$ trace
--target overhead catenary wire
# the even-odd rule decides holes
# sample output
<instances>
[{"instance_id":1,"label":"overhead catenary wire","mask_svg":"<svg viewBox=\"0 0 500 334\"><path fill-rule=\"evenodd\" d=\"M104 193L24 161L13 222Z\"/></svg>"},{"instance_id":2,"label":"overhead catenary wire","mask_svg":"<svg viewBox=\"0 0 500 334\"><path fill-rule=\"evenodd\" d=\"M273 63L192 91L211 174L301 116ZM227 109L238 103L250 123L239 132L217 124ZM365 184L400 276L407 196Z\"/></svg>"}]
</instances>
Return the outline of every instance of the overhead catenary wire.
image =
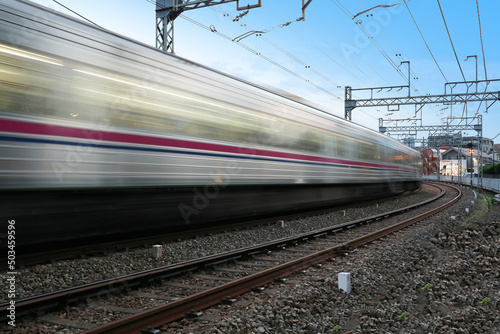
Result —
<instances>
[{"instance_id":1,"label":"overhead catenary wire","mask_svg":"<svg viewBox=\"0 0 500 334\"><path fill-rule=\"evenodd\" d=\"M218 31L211 26L207 26L193 19L181 14L180 17L185 20L196 25L217 35L223 38L232 42L246 50L256 55L275 66L305 82L327 94L336 98L336 99L341 98L336 95L297 73L290 69L267 57L263 55L259 52L240 42L237 42L232 38ZM320 73L314 70L312 71L328 80L330 80L324 76ZM149 3L154 4L153 0L144 0Z\"/></svg>"},{"instance_id":2,"label":"overhead catenary wire","mask_svg":"<svg viewBox=\"0 0 500 334\"><path fill-rule=\"evenodd\" d=\"M207 26L199 22L184 15L180 15L180 17L196 25L214 33L223 38L230 41L263 59L277 67L298 78L306 82L314 87L331 96L338 98L338 96L318 85L314 83L302 76L280 64L242 43L234 42L232 38L228 36L217 31L214 31Z\"/></svg>"},{"instance_id":3,"label":"overhead catenary wire","mask_svg":"<svg viewBox=\"0 0 500 334\"><path fill-rule=\"evenodd\" d=\"M361 20L355 20L355 18L349 10L338 0L330 0L333 4L337 6L343 13L353 20L360 30L366 35L368 39L379 51L389 63L405 81L410 81L406 74L402 72L399 65L397 65L382 47L361 24ZM395 46L391 46L391 42L388 38L384 37L385 33L381 26L381 32L382 30L384 40L386 41L395 53L400 58L403 60L405 59L399 55L401 54L395 49ZM418 90L413 83L410 83L409 89L413 88L414 91L418 93ZM426 91L425 87L418 81L417 81L422 87L423 91ZM410 71L410 75L412 74L417 77L412 69ZM387 80L383 79L387 82Z\"/></svg>"},{"instance_id":4,"label":"overhead catenary wire","mask_svg":"<svg viewBox=\"0 0 500 334\"><path fill-rule=\"evenodd\" d=\"M55 0L52 0L56 3L62 7L76 15L85 20L95 25L100 28L104 29L103 27L99 25L87 18L73 10L66 6Z\"/></svg>"},{"instance_id":5,"label":"overhead catenary wire","mask_svg":"<svg viewBox=\"0 0 500 334\"><path fill-rule=\"evenodd\" d=\"M366 16L369 17L370 22L378 23L382 37L400 60L405 63L405 60L397 49L397 48L386 33L383 26L371 17L374 15L372 14ZM414 81L410 84L415 92L419 93L418 89L416 88L415 83L417 83L421 87L424 94L429 95L426 88L418 78L413 69L411 69L410 72L414 79ZM339 0L337 0L338 4L331 0L331 2L335 4L347 15L351 14L347 8L341 4ZM363 0L355 0L361 8L367 7ZM401 3L394 3L396 4L385 6L376 6L369 9L370 10L380 7L393 7ZM437 114L433 107L431 106L429 107ZM405 78L406 78L404 73L399 73ZM360 24L362 23L361 20L355 22ZM442 71L441 71L446 81L447 80ZM420 33L420 31L417 24L417 30L418 28ZM433 57L432 51L431 54ZM424 41L426 43L425 38ZM363 5L362 7L361 2ZM365 12L367 11L362 11ZM355 15L358 16L360 15Z\"/></svg>"},{"instance_id":6,"label":"overhead catenary wire","mask_svg":"<svg viewBox=\"0 0 500 334\"><path fill-rule=\"evenodd\" d=\"M338 84L332 81L327 77L310 66L292 54L265 38L263 38L266 42L280 51L298 63L305 68L309 69L312 72L324 80L335 86L338 86ZM268 29L260 31L252 30L249 28L247 28L249 31L236 37L231 40L233 42L240 43L245 38L253 34L261 34L275 30L284 27L288 26L295 21L291 21ZM260 53L250 48L245 45L241 45L241 46L264 59L268 60L269 58L265 57ZM223 14L225 17L230 15L217 8L211 7L213 10ZM282 69L286 68L273 61L272 64L277 65ZM309 79L306 79L299 75L300 78L310 83ZM292 72L297 76L295 72L288 69L286 71L292 74ZM226 38L227 36L223 34L218 33L219 36ZM217 33L214 29L210 29L210 31ZM295 20L296 21L304 20L303 18ZM233 22L236 22L240 20L233 19ZM190 22L194 23L194 20L190 19ZM185 19L188 17L180 15ZM145 0L150 2L153 0ZM337 98L337 95L332 95Z\"/></svg>"},{"instance_id":7,"label":"overhead catenary wire","mask_svg":"<svg viewBox=\"0 0 500 334\"><path fill-rule=\"evenodd\" d=\"M321 53L331 61L337 65L338 66L342 68L347 72L357 79L360 80L356 75L352 73L349 69L342 65L337 61L312 42L306 37L301 34L295 29L292 27L290 27L291 30L302 39L310 45ZM325 44L329 45L328 41L324 40L321 36L319 36L325 43ZM280 5L286 9L287 9L282 3L278 0L278 3L280 3ZM275 15L271 13L266 9L270 14L274 16Z\"/></svg>"},{"instance_id":8,"label":"overhead catenary wire","mask_svg":"<svg viewBox=\"0 0 500 334\"><path fill-rule=\"evenodd\" d=\"M481 47L482 52L484 69L485 75L485 79L487 82L487 77L486 62L485 57L483 40L482 35L482 31L479 6L478 0L476 0L476 4L478 17L479 33L480 37Z\"/></svg>"},{"instance_id":9,"label":"overhead catenary wire","mask_svg":"<svg viewBox=\"0 0 500 334\"><path fill-rule=\"evenodd\" d=\"M284 24L281 24L272 28L259 31L253 30L247 24L241 26L249 30L248 32L239 36L232 40L238 42L242 40L241 36L249 37L253 34L259 34L261 39L267 43L292 59L326 81L333 85L338 87L340 85L334 82L323 74L319 72L303 61L297 57L270 40L262 36L262 33L272 31L283 27L287 27L292 30L300 37L323 54L329 59L336 64L341 67L354 77L360 80L356 75L335 60L301 34L296 31L293 27L288 26L295 21L291 21ZM221 13L225 17L230 17L230 14L218 8L211 8L215 11ZM303 17L295 20L296 22L303 20Z\"/></svg>"},{"instance_id":10,"label":"overhead catenary wire","mask_svg":"<svg viewBox=\"0 0 500 334\"><path fill-rule=\"evenodd\" d=\"M233 41L235 41L239 42L245 38L249 37L253 34L258 34L256 33L262 34L270 32L281 28L286 27L293 23L294 21L291 21L284 23L271 28L266 29L257 31L255 30L250 30L245 33L238 36L233 39ZM303 18L299 18L295 20L295 22L297 22L303 20ZM233 22L237 22L240 20L233 19ZM224 13L224 12L219 10L219 12ZM218 10L214 9L215 10L217 11Z\"/></svg>"},{"instance_id":11,"label":"overhead catenary wire","mask_svg":"<svg viewBox=\"0 0 500 334\"><path fill-rule=\"evenodd\" d=\"M406 61L405 59L397 49L396 45L392 42L390 37L386 33L384 28L382 24L380 24L377 20L373 21L372 15L369 16L370 21L377 23L380 28L381 33L383 38L396 55L402 62ZM417 94L422 95L416 87L415 83L419 85L424 93L425 94L429 95L428 91L421 81L419 80L417 75L413 69L410 69L410 73L413 77L412 85L413 89ZM365 8L367 6L363 0L355 0L361 8L361 2ZM377 6L370 9L370 10L374 8L381 7L393 7L400 4L399 2L393 5L383 6ZM429 106L433 112L436 112L432 106Z\"/></svg>"},{"instance_id":12,"label":"overhead catenary wire","mask_svg":"<svg viewBox=\"0 0 500 334\"><path fill-rule=\"evenodd\" d=\"M381 54L405 81L408 81L408 78L406 76L398 66L376 41L374 39L370 34L361 24L357 24L353 17L354 16L340 1L336 0L329 0L344 12L347 16L353 20L356 25Z\"/></svg>"},{"instance_id":13,"label":"overhead catenary wire","mask_svg":"<svg viewBox=\"0 0 500 334\"><path fill-rule=\"evenodd\" d=\"M368 39L377 49L382 55L396 71L405 81L411 81L402 71L399 67L392 59L377 41L374 40L373 36L362 26L360 20L356 21L355 18L349 10L338 0L330 0L333 4L337 6L345 14L353 20L358 27L365 35ZM418 92L418 90L413 83L410 83L409 89L413 88L414 92ZM396 47L391 47L395 53L395 54L399 54L395 48ZM410 76L413 72L413 76L417 77L414 72L415 71L410 70ZM383 37L390 46L391 42L383 36ZM425 87L419 82L418 82L422 87L424 91L426 91ZM381 27L382 32L385 36L385 32ZM404 59L400 55L399 58ZM373 9L374 7L370 8Z\"/></svg>"},{"instance_id":14,"label":"overhead catenary wire","mask_svg":"<svg viewBox=\"0 0 500 334\"><path fill-rule=\"evenodd\" d=\"M381 35L388 45L396 55L402 62L406 61L389 37L386 33L384 27L375 20L373 20L372 15L368 15L370 22L375 22L380 29ZM423 85L418 79L418 77L415 73L413 69L410 69L410 73L414 78L412 85L413 89L417 94L419 91L414 84L415 82L419 84L424 92L428 92ZM373 7L368 10L362 11L364 12L368 11L372 9L381 7L384 8L388 8L393 7L400 4L398 3L391 5L381 5ZM355 0L361 8L362 7L358 0ZM364 4L363 0L360 1Z\"/></svg>"},{"instance_id":15,"label":"overhead catenary wire","mask_svg":"<svg viewBox=\"0 0 500 334\"><path fill-rule=\"evenodd\" d=\"M290 53L264 37L260 37L265 41L302 65L307 67L314 73L333 84L338 85L327 78L322 74L311 68L307 64L303 62L295 56ZM289 28L292 30L309 44L315 48L336 64L341 67L354 77L360 80L356 75L335 60L309 40L301 34L296 31L293 27ZM235 40L240 41L242 40L241 36L247 37L253 34L260 34L274 30L283 27L288 27L293 21L292 21L272 28L260 31L252 30L248 27L244 25L250 31L237 37ZM223 11L219 9L212 8L212 9L221 13L225 16L231 16ZM366 73L354 65L360 72L366 75ZM320 37L326 44L331 45L321 37ZM278 2L286 9L286 8L279 0ZM377 73L382 79L385 79L381 75ZM299 21L303 19L303 18L295 20L295 21Z\"/></svg>"},{"instance_id":16,"label":"overhead catenary wire","mask_svg":"<svg viewBox=\"0 0 500 334\"><path fill-rule=\"evenodd\" d=\"M397 4L387 5L377 5L365 10L360 12L353 16L353 18L355 18L360 15L372 10L372 9L379 8L389 8L397 5L400 3L395 3Z\"/></svg>"},{"instance_id":17,"label":"overhead catenary wire","mask_svg":"<svg viewBox=\"0 0 500 334\"><path fill-rule=\"evenodd\" d=\"M353 16L352 12L351 14L350 12L344 5L339 2L338 2L331 0L330 1L334 4L346 14L347 16L352 18Z\"/></svg>"},{"instance_id":18,"label":"overhead catenary wire","mask_svg":"<svg viewBox=\"0 0 500 334\"><path fill-rule=\"evenodd\" d=\"M440 10L447 33L452 47L455 57L464 81L466 81L466 79L461 66L451 37L446 21L444 15L441 5L439 0L437 0L438 5Z\"/></svg>"},{"instance_id":19,"label":"overhead catenary wire","mask_svg":"<svg viewBox=\"0 0 500 334\"><path fill-rule=\"evenodd\" d=\"M482 35L482 30L480 16L479 5L478 0L476 0L476 5L478 16L479 33L480 37L481 47L483 59L483 64L485 73L485 77L486 83L484 92L486 92L486 91L488 87L487 74L485 57L483 40ZM482 101L480 101L478 108L476 112L476 116L478 114L482 104ZM486 109L486 113L488 109L488 107L487 106Z\"/></svg>"},{"instance_id":20,"label":"overhead catenary wire","mask_svg":"<svg viewBox=\"0 0 500 334\"><path fill-rule=\"evenodd\" d=\"M272 46L292 59L318 76L329 83L334 86L338 86L338 84L334 82L324 75L294 55L280 47L276 44L262 36L261 37L264 41ZM258 31L256 31L249 27L245 25L245 27L250 31L244 34L245 35L256 33L261 33ZM237 37L232 39L233 43L234 42L240 43L242 39ZM282 24L271 29L274 30L280 27L284 27L290 24ZM219 9L211 8L218 12L224 14L228 14ZM226 15L224 16L230 16ZM287 22L290 23L292 22Z\"/></svg>"},{"instance_id":21,"label":"overhead catenary wire","mask_svg":"<svg viewBox=\"0 0 500 334\"><path fill-rule=\"evenodd\" d=\"M307 68L312 72L326 81L334 85L339 86L324 75L302 61L281 48L275 44L264 38L263 39L267 42L282 52L283 52L296 61ZM379 45L376 45L377 49L384 55L389 62L392 62L393 67L399 72L406 81L406 77L398 67ZM289 24L281 25L277 27L273 28L273 30L280 27L284 26L288 26ZM252 53L262 56L256 51L252 49ZM346 15L352 16L345 7L344 7L348 14ZM242 36L248 36L246 33ZM253 33L250 30L249 34ZM329 58L334 61L330 56ZM237 40L241 41L241 38ZM343 66L340 63L339 66ZM367 34L366 30L364 33ZM321 49L320 51L324 53ZM152 0L145 0L150 1ZM383 78L385 77L380 76Z\"/></svg>"},{"instance_id":22,"label":"overhead catenary wire","mask_svg":"<svg viewBox=\"0 0 500 334\"><path fill-rule=\"evenodd\" d=\"M421 31L409 7L406 2L406 0L404 0L405 5L417 29L425 44L435 63L446 82L448 82L448 80L443 72L436 59L430 48Z\"/></svg>"},{"instance_id":23,"label":"overhead catenary wire","mask_svg":"<svg viewBox=\"0 0 500 334\"><path fill-rule=\"evenodd\" d=\"M390 84L389 83L386 78L379 73L368 63L361 57L358 58L368 67L379 77L388 84ZM318 21L319 19L323 24L328 29L337 37L338 37L337 33L335 31L328 27L328 25L320 18L322 17L318 17ZM344 7L345 8L340 7L340 5L332 1L333 5L334 4L338 7L348 16L350 16L347 9ZM357 69L366 76L369 77L369 75L367 74L357 66L353 63L351 65ZM337 51L340 55L345 57L345 55L340 54L336 49L332 47L333 49Z\"/></svg>"},{"instance_id":24,"label":"overhead catenary wire","mask_svg":"<svg viewBox=\"0 0 500 334\"><path fill-rule=\"evenodd\" d=\"M345 70L350 74L357 79L361 81L361 79L359 78L348 69L342 65L334 59L324 51L322 50L308 39L305 37L292 27L291 30L304 40L322 53L328 58L336 64ZM344 56L336 47L332 46L330 42L329 42L319 34L316 37L322 40L323 43L333 49L340 57ZM367 74L355 64L351 63L350 65L355 68L361 73L369 78L369 75ZM385 79L380 74L362 59L360 59L378 75L383 79ZM291 12L289 8L283 4L280 0L277 1L283 8L289 12ZM325 27L327 26L321 18L322 17L318 17L317 20L321 21ZM327 29L330 29L333 34L338 37L337 33L330 28L327 27Z\"/></svg>"}]
</instances>

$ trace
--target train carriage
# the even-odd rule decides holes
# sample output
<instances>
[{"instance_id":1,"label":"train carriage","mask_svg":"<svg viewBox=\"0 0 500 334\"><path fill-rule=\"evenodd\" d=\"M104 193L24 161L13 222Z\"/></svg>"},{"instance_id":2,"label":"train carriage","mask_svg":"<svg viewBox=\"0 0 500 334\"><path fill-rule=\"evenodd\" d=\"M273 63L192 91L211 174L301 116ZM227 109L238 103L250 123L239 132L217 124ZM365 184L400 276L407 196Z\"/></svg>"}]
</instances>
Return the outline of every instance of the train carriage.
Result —
<instances>
[{"instance_id":1,"label":"train carriage","mask_svg":"<svg viewBox=\"0 0 500 334\"><path fill-rule=\"evenodd\" d=\"M16 218L20 242L26 250L39 244L99 242L111 236L144 235L212 223L227 223L244 216L257 216L312 207L351 202L361 198L382 196L418 188L421 181L421 158L419 153L390 138L327 113L317 107L163 52L27 1L6 0L0 5L0 192L3 221Z\"/></svg>"}]
</instances>

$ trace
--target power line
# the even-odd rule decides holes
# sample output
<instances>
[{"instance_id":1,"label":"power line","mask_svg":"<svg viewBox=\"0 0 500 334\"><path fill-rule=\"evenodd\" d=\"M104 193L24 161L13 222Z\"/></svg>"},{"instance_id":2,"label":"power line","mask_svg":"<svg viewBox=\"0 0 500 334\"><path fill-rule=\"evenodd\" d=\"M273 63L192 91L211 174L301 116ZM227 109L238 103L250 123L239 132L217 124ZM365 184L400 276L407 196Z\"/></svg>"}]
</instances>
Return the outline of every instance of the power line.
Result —
<instances>
[{"instance_id":1,"label":"power line","mask_svg":"<svg viewBox=\"0 0 500 334\"><path fill-rule=\"evenodd\" d=\"M348 17L352 18L353 16L353 14L349 12L349 10L343 5L339 2L337 3L336 1L330 0L333 4L334 4L345 13Z\"/></svg>"},{"instance_id":2,"label":"power line","mask_svg":"<svg viewBox=\"0 0 500 334\"><path fill-rule=\"evenodd\" d=\"M396 55L402 62L406 62L404 58L402 57L400 52L396 48L396 47L384 30L383 26L379 24L383 39L387 42L388 46L393 50ZM418 83L427 96L428 95L427 90L420 80L418 80L418 77L412 69L409 73L414 76L414 80L411 84L411 88L412 87L414 91L418 93L418 90L414 84L414 82ZM367 7L363 0L359 0L363 3L362 7L361 3L357 0L356 1L360 7L360 8ZM374 21L372 17L374 15L367 15L370 21L377 23L377 21ZM346 14L350 12L346 8L345 10L341 8ZM391 5L388 7L392 7L399 4L398 2L397 4ZM405 79L405 74L401 72L400 73ZM384 6L377 6L370 9L370 10L377 7L386 7ZM429 107L435 112L436 112L432 106ZM397 69L399 71L399 65ZM339 8L341 6L337 5ZM424 41L425 43L425 38ZM423 94L418 94L421 95Z\"/></svg>"},{"instance_id":3,"label":"power line","mask_svg":"<svg viewBox=\"0 0 500 334\"><path fill-rule=\"evenodd\" d=\"M416 27L425 44L433 59L435 63L442 75L446 82L448 82L448 81L442 70L439 65L431 50L424 37L414 17L413 16L411 11L406 2L406 0L404 0L405 5Z\"/></svg>"},{"instance_id":4,"label":"power line","mask_svg":"<svg viewBox=\"0 0 500 334\"><path fill-rule=\"evenodd\" d=\"M487 75L485 58L483 42L482 35L482 31L480 18L480 14L478 0L476 0L476 4L478 16L478 21L480 37L481 46L483 59L483 63L485 74L486 85L485 86L485 93L488 87ZM475 115L478 115L483 101L480 101L476 112ZM486 108L486 113L488 109L488 105ZM477 62L477 58L476 56L476 60Z\"/></svg>"},{"instance_id":5,"label":"power line","mask_svg":"<svg viewBox=\"0 0 500 334\"><path fill-rule=\"evenodd\" d=\"M441 5L439 0L437 0L439 7L447 33L456 59L458 65L461 73L463 77L464 81L466 81L466 79L457 56L456 51L454 47L450 33L444 16Z\"/></svg>"},{"instance_id":6,"label":"power line","mask_svg":"<svg viewBox=\"0 0 500 334\"><path fill-rule=\"evenodd\" d=\"M336 31L329 27L327 23L320 17L317 17L316 20L320 21L326 29L330 30L330 33L334 35L336 38L341 39L341 38L337 33ZM319 37L322 41L336 52L340 57L344 57L345 55L340 52L337 48L333 46L319 34L319 35L315 37ZM377 75L383 80L387 82L385 78L376 71L371 65L366 62L363 58L359 57L359 59ZM366 73L354 63L350 62L350 66L354 67L355 68L365 76L370 78L370 76ZM353 74L354 77L361 81L357 76ZM284 8L286 8L281 2L280 3ZM341 65L340 66L344 68L346 68Z\"/></svg>"},{"instance_id":7,"label":"power line","mask_svg":"<svg viewBox=\"0 0 500 334\"><path fill-rule=\"evenodd\" d=\"M389 46L395 53L397 57L399 57L404 63L405 59L401 56L401 53L397 50L395 45L392 42L389 37L386 33L382 25L380 25L381 33L382 31L382 36ZM427 90L420 80L418 80L418 77L413 70L411 70L411 74L412 74L414 78L414 82L416 82L421 86L423 93L424 91L426 95L428 95ZM415 84L414 86L412 82L412 86L414 90L414 91L418 93L418 89L416 89ZM430 107L433 112L437 114L433 107L431 105ZM360 7L361 8L363 8L358 0L356 0L356 1ZM367 7L363 0L360 0L363 4L364 7ZM371 16L370 14L369 18L373 23L372 14ZM398 5L400 3L398 3L394 5Z\"/></svg>"},{"instance_id":8,"label":"power line","mask_svg":"<svg viewBox=\"0 0 500 334\"><path fill-rule=\"evenodd\" d=\"M321 78L334 86L338 86L338 84L332 81L327 77L313 68L309 65L297 57L266 38L261 36L264 41L272 46L292 59L303 67L308 69ZM245 35L249 36L254 33L258 33L259 35L263 34L259 31L251 30L253 29L245 24L244 27L249 30ZM229 17L229 14L217 8L211 8L214 10L222 14L226 17ZM242 39L240 38L233 38L232 41L235 42L240 43ZM285 25L280 25L283 26Z\"/></svg>"},{"instance_id":9,"label":"power line","mask_svg":"<svg viewBox=\"0 0 500 334\"><path fill-rule=\"evenodd\" d=\"M289 69L269 58L256 51L242 43L238 42L234 42L232 38L215 30L215 31L209 27L199 22L184 15L179 15L184 19L190 22L216 34L221 37L234 43L252 53L258 56L272 64L276 66L290 74L306 82L316 88L333 97L338 98L338 96L315 84L309 80Z\"/></svg>"},{"instance_id":10,"label":"power line","mask_svg":"<svg viewBox=\"0 0 500 334\"><path fill-rule=\"evenodd\" d=\"M355 20L355 23L358 27L365 35L368 39L377 49L382 55L396 71L406 82L408 79L398 66L383 49L378 42L375 41L373 37L369 33L361 24L358 24ZM353 14L342 4L337 0L329 0L343 11L346 15L354 21Z\"/></svg>"},{"instance_id":11,"label":"power line","mask_svg":"<svg viewBox=\"0 0 500 334\"><path fill-rule=\"evenodd\" d=\"M338 84L332 81L327 77L310 66L289 52L285 50L265 37L262 37L262 34L269 31L286 26L288 27L292 22L288 22L273 28L261 31L256 31L246 25L240 25L250 31L238 37L243 36L245 37L241 38L237 38L234 40L240 41L254 33L259 34L264 41L280 51L315 74L331 84L336 86L340 86ZM333 62L344 69L354 77L360 80L359 78L345 67L339 63L305 37L299 33L292 27L290 29L294 30L293 31L308 43L322 53L327 57ZM231 16L226 12L217 8L211 8L215 11L219 12L225 17ZM327 41L320 37L325 43L329 45L333 48ZM355 67L361 72L366 75L363 71L356 66ZM287 9L279 0L278 2L286 9ZM295 20L299 21L300 19ZM272 13L269 14L273 15Z\"/></svg>"},{"instance_id":12,"label":"power line","mask_svg":"<svg viewBox=\"0 0 500 334\"><path fill-rule=\"evenodd\" d=\"M80 14L74 11L66 6L55 0L53 0L54 2L71 12L76 15L93 24L97 26L102 29L104 29L104 28Z\"/></svg>"},{"instance_id":13,"label":"power line","mask_svg":"<svg viewBox=\"0 0 500 334\"><path fill-rule=\"evenodd\" d=\"M346 71L354 77L360 80L359 78L348 69L342 65L325 52L317 46L307 38L305 37L292 27L290 29L294 31L295 35L296 34L309 44L320 52L334 63L345 70ZM329 43L320 36L317 36L321 38L324 43L331 46ZM282 2L278 0L279 4L286 9L287 9L283 4ZM276 17L274 14L270 13L270 11L266 9L271 15L272 15Z\"/></svg>"},{"instance_id":14,"label":"power line","mask_svg":"<svg viewBox=\"0 0 500 334\"><path fill-rule=\"evenodd\" d=\"M359 28L386 59L389 63L400 75L406 82L408 79L398 66L383 49L378 42L376 42L372 36L368 32L364 27L359 24ZM343 5L337 0L329 0L334 4L349 17L354 20L352 13ZM383 34L383 38L385 39L388 44L399 58L404 60L404 58L400 56L400 53L396 50L394 45L391 46L391 43L389 39L384 37L385 33L384 29L381 26L381 30ZM418 90L412 82L411 86L416 93ZM418 81L417 81L422 87L424 92L426 91L425 87ZM412 69L410 74L412 74L417 77ZM355 21L355 24L358 25L358 21ZM383 78L386 82L388 81L384 78Z\"/></svg>"},{"instance_id":15,"label":"power line","mask_svg":"<svg viewBox=\"0 0 500 334\"><path fill-rule=\"evenodd\" d=\"M336 95L316 84L312 82L308 79L291 70L286 67L267 57L263 55L259 52L240 42L235 42L233 38L219 32L212 26L209 27L197 21L186 16L181 14L180 17L204 29L214 33L219 36L236 44L248 51L256 55L275 66L294 76L327 94L336 98L341 98ZM318 72L313 69L311 69L314 73L333 84L336 85L336 84L332 82L325 76ZM293 55L289 54L290 57L310 69L310 66L306 65ZM153 0L146 0L148 3L155 4ZM283 51L287 53L286 51L276 46Z\"/></svg>"},{"instance_id":16,"label":"power line","mask_svg":"<svg viewBox=\"0 0 500 334\"><path fill-rule=\"evenodd\" d=\"M370 21L371 22L379 26L380 28L382 38L386 41L387 45L391 48L394 53L401 61L405 61L404 57L402 57L400 52L399 52L394 44L386 33L382 25L380 24L372 18L373 14L371 15L367 15ZM411 74L413 75L414 79L413 83L411 85L416 93L420 93L414 84L415 81L421 86L423 91L428 92L420 81L419 82L417 76L414 71L410 69ZM397 5L400 3L397 3L393 5L381 5L370 8L369 10L380 7L385 8L389 8ZM363 8L358 0L355 0L361 8ZM361 13L367 12L366 10ZM355 17L360 15L357 14ZM364 2L361 0L365 6Z\"/></svg>"},{"instance_id":17,"label":"power line","mask_svg":"<svg viewBox=\"0 0 500 334\"><path fill-rule=\"evenodd\" d=\"M487 80L486 62L485 59L484 48L483 44L482 33L481 24L479 7L478 0L476 0L477 11L478 15L479 30L480 36L481 46L483 58L483 62L485 74L485 80Z\"/></svg>"},{"instance_id":18,"label":"power line","mask_svg":"<svg viewBox=\"0 0 500 334\"><path fill-rule=\"evenodd\" d=\"M405 59L397 49L395 45L391 40L387 33L385 31L384 27L371 17L374 15L370 15L369 20L380 26L380 30L384 39L396 55L402 62L406 61ZM426 88L420 80L413 69L410 69L410 73L413 77L413 82L412 80L411 86L418 95L422 95L416 87L415 83L421 87L424 94L429 94ZM364 7L367 7L363 0L360 0ZM363 8L358 0L356 1L361 8ZM388 6L391 7L401 4L397 3L393 5ZM429 107L435 112L433 106Z\"/></svg>"}]
</instances>

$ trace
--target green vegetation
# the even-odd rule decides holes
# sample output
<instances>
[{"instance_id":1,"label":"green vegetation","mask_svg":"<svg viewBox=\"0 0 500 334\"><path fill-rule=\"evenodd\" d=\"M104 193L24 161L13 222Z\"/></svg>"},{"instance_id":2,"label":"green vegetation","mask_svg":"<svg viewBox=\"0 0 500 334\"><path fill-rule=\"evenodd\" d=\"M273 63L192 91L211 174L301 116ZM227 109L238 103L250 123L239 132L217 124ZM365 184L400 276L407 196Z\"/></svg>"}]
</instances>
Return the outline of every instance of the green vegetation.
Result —
<instances>
[{"instance_id":1,"label":"green vegetation","mask_svg":"<svg viewBox=\"0 0 500 334\"><path fill-rule=\"evenodd\" d=\"M494 196L490 194L486 193L482 193L482 194L486 199L488 203L488 207L491 208L493 205Z\"/></svg>"},{"instance_id":2,"label":"green vegetation","mask_svg":"<svg viewBox=\"0 0 500 334\"><path fill-rule=\"evenodd\" d=\"M495 174L499 174L500 177L500 163L495 163L497 164L492 165L494 164L487 165L483 167L483 174L488 174L492 175Z\"/></svg>"},{"instance_id":3,"label":"green vegetation","mask_svg":"<svg viewBox=\"0 0 500 334\"><path fill-rule=\"evenodd\" d=\"M330 330L330 332L335 333L339 333L339 332L341 328L340 326L336 325L335 327Z\"/></svg>"},{"instance_id":4,"label":"green vegetation","mask_svg":"<svg viewBox=\"0 0 500 334\"><path fill-rule=\"evenodd\" d=\"M432 286L430 286L432 285L428 283L421 289L426 292L429 291Z\"/></svg>"},{"instance_id":5,"label":"green vegetation","mask_svg":"<svg viewBox=\"0 0 500 334\"><path fill-rule=\"evenodd\" d=\"M479 303L484 306L488 304L489 300L490 299L486 297Z\"/></svg>"},{"instance_id":6,"label":"green vegetation","mask_svg":"<svg viewBox=\"0 0 500 334\"><path fill-rule=\"evenodd\" d=\"M481 221L483 216L487 213L489 209L489 205L491 205L491 199L489 199L484 195L486 194L482 194L480 195L484 196L485 200L481 200L478 196L478 200L477 203L479 207L477 210L475 210L473 214L469 217L468 221L476 222L480 222Z\"/></svg>"},{"instance_id":7,"label":"green vegetation","mask_svg":"<svg viewBox=\"0 0 500 334\"><path fill-rule=\"evenodd\" d=\"M403 312L399 317L401 320L405 320L407 318L408 314L407 312Z\"/></svg>"}]
</instances>

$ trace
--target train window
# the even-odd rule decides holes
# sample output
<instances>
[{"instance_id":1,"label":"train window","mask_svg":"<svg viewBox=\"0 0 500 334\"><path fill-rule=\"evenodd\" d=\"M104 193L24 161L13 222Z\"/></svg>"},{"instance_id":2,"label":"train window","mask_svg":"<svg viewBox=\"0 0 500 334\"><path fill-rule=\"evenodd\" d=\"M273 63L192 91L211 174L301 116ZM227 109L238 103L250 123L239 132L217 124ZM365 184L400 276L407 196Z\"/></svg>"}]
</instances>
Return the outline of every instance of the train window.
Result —
<instances>
[{"instance_id":1,"label":"train window","mask_svg":"<svg viewBox=\"0 0 500 334\"><path fill-rule=\"evenodd\" d=\"M343 136L336 135L336 150L337 156L341 158L345 158L346 156L346 144Z\"/></svg>"},{"instance_id":2,"label":"train window","mask_svg":"<svg viewBox=\"0 0 500 334\"><path fill-rule=\"evenodd\" d=\"M387 155L387 159L386 160L390 162L396 162L396 157L397 153L393 148L387 147L386 150Z\"/></svg>"},{"instance_id":3,"label":"train window","mask_svg":"<svg viewBox=\"0 0 500 334\"><path fill-rule=\"evenodd\" d=\"M347 143L348 143L346 147L347 148L346 152L346 156L351 159L354 159L359 158L360 142L355 139L351 138L347 138Z\"/></svg>"},{"instance_id":4,"label":"train window","mask_svg":"<svg viewBox=\"0 0 500 334\"><path fill-rule=\"evenodd\" d=\"M383 160L383 146L377 145L373 145L374 159L374 160L381 161Z\"/></svg>"},{"instance_id":5,"label":"train window","mask_svg":"<svg viewBox=\"0 0 500 334\"><path fill-rule=\"evenodd\" d=\"M371 148L368 144L364 142L359 142L358 145L359 154L361 159L372 160L373 158L373 157L371 153Z\"/></svg>"},{"instance_id":6,"label":"train window","mask_svg":"<svg viewBox=\"0 0 500 334\"><path fill-rule=\"evenodd\" d=\"M81 81L88 81L93 89L87 89L81 84L80 94L107 107L106 114L113 124L134 128L139 128L163 132L178 133L213 138L224 138L229 137L237 139L236 133L241 130L247 136L258 128L243 117L237 119L223 115L223 111L230 115L236 114L215 108L213 104L207 103L198 97L179 94L165 89L147 88L143 85L139 85L128 79L84 71L78 71L86 75Z\"/></svg>"},{"instance_id":7,"label":"train window","mask_svg":"<svg viewBox=\"0 0 500 334\"><path fill-rule=\"evenodd\" d=\"M1 88L2 94L0 103L3 109L11 112L37 116L52 117L62 117L61 110L71 119L72 106L68 104L71 99L69 95L68 86L70 83L64 75L64 68L51 64L39 63L34 60L18 59L5 59L9 57L2 57L1 62L1 72L7 75L2 75Z\"/></svg>"},{"instance_id":8,"label":"train window","mask_svg":"<svg viewBox=\"0 0 500 334\"><path fill-rule=\"evenodd\" d=\"M332 133L314 126L308 126L285 118L268 115L262 112L206 97L191 94L166 87L146 86L143 81L104 70L83 68L81 64L66 62L65 67L59 64L19 58L11 55L0 54L0 69L2 76L0 83L0 109L22 114L55 118L65 120L72 120L94 124L107 120L111 125L119 128L142 129L162 133L175 133L208 138L251 143L324 154L336 153L344 157L354 157L357 149L352 147L352 140ZM326 142L332 138L331 144Z\"/></svg>"}]
</instances>

